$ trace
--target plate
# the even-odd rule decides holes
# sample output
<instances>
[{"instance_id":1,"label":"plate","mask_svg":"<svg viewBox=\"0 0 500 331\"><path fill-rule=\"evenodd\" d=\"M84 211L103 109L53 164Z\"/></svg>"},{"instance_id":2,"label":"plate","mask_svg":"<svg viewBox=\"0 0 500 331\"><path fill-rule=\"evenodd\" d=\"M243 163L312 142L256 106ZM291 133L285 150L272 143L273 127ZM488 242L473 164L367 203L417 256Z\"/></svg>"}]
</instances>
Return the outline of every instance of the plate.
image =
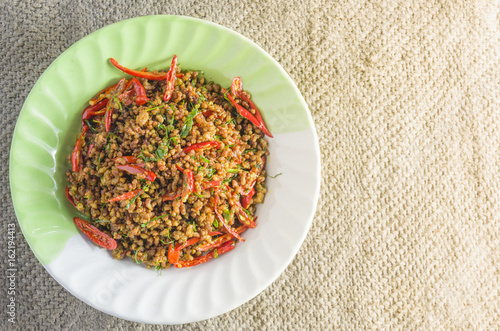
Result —
<instances>
[{"instance_id":1,"label":"plate","mask_svg":"<svg viewBox=\"0 0 500 331\"><path fill-rule=\"evenodd\" d=\"M147 16L122 21L105 27L83 38L65 51L43 73L26 99L17 122L12 142L9 168L11 192L18 221L23 234L37 258L51 275L66 289L81 300L101 311L127 320L155 324L175 324L199 321L230 311L256 296L274 281L291 261L299 249L311 224L318 198L320 181L320 160L317 136L307 105L293 81L274 59L250 40L228 29L206 21L180 16ZM118 80L123 74L109 63L110 56L131 68L166 69L175 53L183 69L203 70L205 77L228 87L233 77L241 75L245 90L249 91L275 138L269 140L270 157L266 169L270 175L283 174L266 182L269 191L265 203L257 207L258 227L244 233L245 243L239 244L233 251L205 264L187 270L171 268L159 272L136 265L130 259L114 260L108 251L99 248L78 232L71 219L77 214L64 196L65 172L70 166L67 156L71 151L80 128L81 113L87 102L100 90Z\"/></svg>"}]
</instances>

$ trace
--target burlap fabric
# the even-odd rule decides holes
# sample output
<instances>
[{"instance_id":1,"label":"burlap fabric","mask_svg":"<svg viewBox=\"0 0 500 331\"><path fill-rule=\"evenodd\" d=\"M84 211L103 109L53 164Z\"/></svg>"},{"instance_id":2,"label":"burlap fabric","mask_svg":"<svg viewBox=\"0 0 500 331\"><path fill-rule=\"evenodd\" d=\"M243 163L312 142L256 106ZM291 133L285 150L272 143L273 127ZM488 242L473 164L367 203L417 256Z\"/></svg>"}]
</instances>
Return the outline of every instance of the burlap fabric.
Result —
<instances>
[{"instance_id":1,"label":"burlap fabric","mask_svg":"<svg viewBox=\"0 0 500 331\"><path fill-rule=\"evenodd\" d=\"M311 230L297 256L276 282L248 303L222 316L189 325L166 327L175 330L244 330L479 329L500 329L500 323L500 30L499 1L270 1L155 1L95 1L5 0L0 3L1 194L1 251L6 251L6 224L15 220L8 184L8 155L14 126L24 100L41 73L65 49L84 36L108 24L131 17L154 14L176 14L202 18L230 28L250 38L273 56L293 78L308 104L318 131L322 160L322 183L320 200ZM17 254L19 269L17 283L18 318L15 327L20 330L156 330L162 327L128 322L99 312L75 298L51 278L30 250L18 227ZM4 312L8 293L2 286L0 329L11 327ZM5 254L0 254L4 284Z\"/></svg>"}]
</instances>

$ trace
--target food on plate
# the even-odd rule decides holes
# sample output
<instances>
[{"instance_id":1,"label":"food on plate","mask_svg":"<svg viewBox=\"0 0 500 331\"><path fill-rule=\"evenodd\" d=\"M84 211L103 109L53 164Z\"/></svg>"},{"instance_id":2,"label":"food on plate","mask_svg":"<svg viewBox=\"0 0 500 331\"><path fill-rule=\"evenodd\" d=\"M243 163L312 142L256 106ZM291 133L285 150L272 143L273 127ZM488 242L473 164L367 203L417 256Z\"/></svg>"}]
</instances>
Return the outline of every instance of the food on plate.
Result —
<instances>
[{"instance_id":1,"label":"food on plate","mask_svg":"<svg viewBox=\"0 0 500 331\"><path fill-rule=\"evenodd\" d=\"M73 219L78 228L99 246L113 250L113 256L119 260L127 256L137 263L160 269L173 265L179 268L190 267L204 263L234 249L237 242L244 241L240 234L257 225L255 216L256 204L263 203L266 192L264 182L266 177L265 164L269 154L265 135L272 137L259 111L243 88L241 78L236 76L229 90L207 80L197 71L181 71L175 55L167 72L128 69L114 59L109 59L112 65L133 78L121 80L98 93L82 112L82 129L77 135L72 153L68 157L72 167L65 172L69 183L65 191L66 197L81 214Z\"/></svg>"}]
</instances>

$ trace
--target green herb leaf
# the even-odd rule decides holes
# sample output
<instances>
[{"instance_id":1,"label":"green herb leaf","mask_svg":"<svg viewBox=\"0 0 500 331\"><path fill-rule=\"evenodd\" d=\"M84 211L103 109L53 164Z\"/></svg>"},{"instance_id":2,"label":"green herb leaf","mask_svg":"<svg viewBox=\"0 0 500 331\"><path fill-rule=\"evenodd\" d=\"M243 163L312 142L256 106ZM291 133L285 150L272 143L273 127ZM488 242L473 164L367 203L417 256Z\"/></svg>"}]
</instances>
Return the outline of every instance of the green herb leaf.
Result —
<instances>
[{"instance_id":1,"label":"green herb leaf","mask_svg":"<svg viewBox=\"0 0 500 331\"><path fill-rule=\"evenodd\" d=\"M139 250L141 249L139 247L135 252L134 259L135 263L140 264L140 263L137 259L137 255Z\"/></svg>"},{"instance_id":2,"label":"green herb leaf","mask_svg":"<svg viewBox=\"0 0 500 331\"><path fill-rule=\"evenodd\" d=\"M206 101L207 100L203 94L199 91L197 92L199 96L199 99L201 99L201 101Z\"/></svg>"},{"instance_id":3,"label":"green herb leaf","mask_svg":"<svg viewBox=\"0 0 500 331\"><path fill-rule=\"evenodd\" d=\"M224 210L222 214L225 220L228 221L229 221L231 217L231 213L227 210Z\"/></svg>"},{"instance_id":4,"label":"green herb leaf","mask_svg":"<svg viewBox=\"0 0 500 331\"><path fill-rule=\"evenodd\" d=\"M167 152L164 148L160 147L156 150L156 152L155 153L159 159L163 159L163 158L167 153Z\"/></svg>"},{"instance_id":5,"label":"green herb leaf","mask_svg":"<svg viewBox=\"0 0 500 331\"><path fill-rule=\"evenodd\" d=\"M135 201L144 191L144 190L145 189L141 190L141 192L140 192L133 198L132 198L126 206L127 211L130 207Z\"/></svg>"},{"instance_id":6,"label":"green herb leaf","mask_svg":"<svg viewBox=\"0 0 500 331\"><path fill-rule=\"evenodd\" d=\"M213 225L215 229L218 229L219 227L219 223L217 219L215 219L212 225Z\"/></svg>"},{"instance_id":7,"label":"green herb leaf","mask_svg":"<svg viewBox=\"0 0 500 331\"><path fill-rule=\"evenodd\" d=\"M234 175L234 176L227 179L223 180L222 184L229 183L233 180L238 177L238 174Z\"/></svg>"},{"instance_id":8,"label":"green herb leaf","mask_svg":"<svg viewBox=\"0 0 500 331\"><path fill-rule=\"evenodd\" d=\"M96 132L95 128L91 125L89 120L85 120L85 122L91 130L91 131Z\"/></svg>"},{"instance_id":9,"label":"green herb leaf","mask_svg":"<svg viewBox=\"0 0 500 331\"><path fill-rule=\"evenodd\" d=\"M167 132L168 134L168 127L166 126L162 123L161 123L157 125L157 128L160 129L164 130L166 134Z\"/></svg>"},{"instance_id":10,"label":"green herb leaf","mask_svg":"<svg viewBox=\"0 0 500 331\"><path fill-rule=\"evenodd\" d=\"M146 109L147 112L151 111L155 109L157 109L163 106L161 105L157 106L155 106L151 108Z\"/></svg>"},{"instance_id":11,"label":"green herb leaf","mask_svg":"<svg viewBox=\"0 0 500 331\"><path fill-rule=\"evenodd\" d=\"M205 157L202 155L200 155L200 159L206 163L209 164L210 162L210 160L209 160Z\"/></svg>"},{"instance_id":12,"label":"green herb leaf","mask_svg":"<svg viewBox=\"0 0 500 331\"><path fill-rule=\"evenodd\" d=\"M212 178L216 171L216 169L212 168L208 168L207 177L208 179L212 179Z\"/></svg>"},{"instance_id":13,"label":"green herb leaf","mask_svg":"<svg viewBox=\"0 0 500 331\"><path fill-rule=\"evenodd\" d=\"M113 100L117 103L119 107L121 112L123 112L123 109L120 101L117 97L113 97Z\"/></svg>"},{"instance_id":14,"label":"green herb leaf","mask_svg":"<svg viewBox=\"0 0 500 331\"><path fill-rule=\"evenodd\" d=\"M281 173L279 173L273 176L269 176L269 177L274 179L275 178L283 174Z\"/></svg>"},{"instance_id":15,"label":"green herb leaf","mask_svg":"<svg viewBox=\"0 0 500 331\"><path fill-rule=\"evenodd\" d=\"M217 258L218 258L218 254L217 249L214 249L214 257Z\"/></svg>"},{"instance_id":16,"label":"green herb leaf","mask_svg":"<svg viewBox=\"0 0 500 331\"><path fill-rule=\"evenodd\" d=\"M198 108L194 108L186 118L182 128L180 136L183 138L184 138L188 135L192 128L194 118L199 112Z\"/></svg>"},{"instance_id":17,"label":"green herb leaf","mask_svg":"<svg viewBox=\"0 0 500 331\"><path fill-rule=\"evenodd\" d=\"M142 226L143 228L147 226L150 223L160 218L162 218L170 215L168 214L164 214L166 215L163 215L155 217L146 223L141 224L141 228Z\"/></svg>"}]
</instances>

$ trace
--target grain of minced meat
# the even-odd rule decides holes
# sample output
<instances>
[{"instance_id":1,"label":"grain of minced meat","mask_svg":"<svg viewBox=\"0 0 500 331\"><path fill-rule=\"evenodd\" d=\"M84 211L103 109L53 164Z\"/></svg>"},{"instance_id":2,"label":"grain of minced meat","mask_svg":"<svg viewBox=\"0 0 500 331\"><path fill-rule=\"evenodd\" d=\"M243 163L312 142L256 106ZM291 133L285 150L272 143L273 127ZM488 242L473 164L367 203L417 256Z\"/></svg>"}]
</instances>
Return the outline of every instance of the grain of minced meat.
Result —
<instances>
[{"instance_id":1,"label":"grain of minced meat","mask_svg":"<svg viewBox=\"0 0 500 331\"><path fill-rule=\"evenodd\" d=\"M174 90L169 101L164 101L165 80L136 79L145 90L148 101L124 100L127 96L136 99L139 95L131 81L122 82L121 98L117 93L117 88L108 89L89 102L91 106L103 100L108 100L108 108L113 110L109 120L110 126L107 133L104 109L82 122L86 131L80 136L81 140L77 155L73 152L68 158L73 164L73 169L67 171L69 198L90 223L115 240L117 245L112 254L117 260L128 256L138 263L159 269L169 267L169 253L177 253L178 261L186 262L209 254L217 258L217 238L231 238L233 247L238 240L228 233L228 227L241 233L254 218L255 205L264 201L266 172L263 168L268 154L266 140L262 131L238 113L218 84L208 81L197 71L181 71L177 65ZM251 104L233 94L231 98L253 113ZM253 188L254 192L242 208L241 203ZM126 83L129 94L123 92Z\"/></svg>"}]
</instances>

